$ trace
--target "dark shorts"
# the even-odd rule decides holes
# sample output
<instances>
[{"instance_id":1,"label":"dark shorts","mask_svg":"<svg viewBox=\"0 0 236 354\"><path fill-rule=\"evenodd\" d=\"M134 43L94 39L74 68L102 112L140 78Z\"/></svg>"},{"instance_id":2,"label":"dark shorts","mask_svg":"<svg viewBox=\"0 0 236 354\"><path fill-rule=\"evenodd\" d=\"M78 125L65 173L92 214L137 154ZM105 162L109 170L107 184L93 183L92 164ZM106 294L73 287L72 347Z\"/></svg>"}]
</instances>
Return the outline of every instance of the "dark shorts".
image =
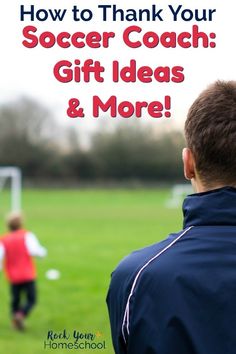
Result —
<instances>
[{"instance_id":1,"label":"dark shorts","mask_svg":"<svg viewBox=\"0 0 236 354\"><path fill-rule=\"evenodd\" d=\"M36 290L36 282L34 281L30 281L26 282L17 284L11 284L11 310L12 314L14 314L18 312L22 312L26 317L28 315L32 308L36 303L36 299L37 295Z\"/></svg>"}]
</instances>

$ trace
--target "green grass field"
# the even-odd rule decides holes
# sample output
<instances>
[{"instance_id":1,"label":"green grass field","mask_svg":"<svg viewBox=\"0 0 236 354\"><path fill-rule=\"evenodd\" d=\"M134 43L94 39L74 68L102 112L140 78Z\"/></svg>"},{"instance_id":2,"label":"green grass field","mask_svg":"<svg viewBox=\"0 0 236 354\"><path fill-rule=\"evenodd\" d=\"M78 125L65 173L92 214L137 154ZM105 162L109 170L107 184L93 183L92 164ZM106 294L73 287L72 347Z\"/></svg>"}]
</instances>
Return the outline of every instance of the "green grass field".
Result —
<instances>
[{"instance_id":1,"label":"green grass field","mask_svg":"<svg viewBox=\"0 0 236 354\"><path fill-rule=\"evenodd\" d=\"M22 354L63 353L74 352L91 354L99 352L113 354L111 341L109 323L105 300L111 272L120 259L132 251L165 238L168 232L181 229L182 225L181 209L165 209L165 202L170 196L170 190L155 190L25 190L23 194L23 208L26 216L27 228L33 231L48 249L48 257L43 260L37 260L39 297L38 304L27 322L27 332L19 333L12 330L9 315L9 305L8 286L3 275L0 275L0 354ZM60 331L64 329L71 333L75 330L84 333L95 333L99 332L103 335L96 342L106 342L106 350L87 350L43 349L48 330ZM51 268L60 269L61 275L60 280L50 281L45 278L45 271ZM2 219L7 207L9 195L2 193L0 203L0 211ZM1 234L5 232L4 220L0 225Z\"/></svg>"}]
</instances>

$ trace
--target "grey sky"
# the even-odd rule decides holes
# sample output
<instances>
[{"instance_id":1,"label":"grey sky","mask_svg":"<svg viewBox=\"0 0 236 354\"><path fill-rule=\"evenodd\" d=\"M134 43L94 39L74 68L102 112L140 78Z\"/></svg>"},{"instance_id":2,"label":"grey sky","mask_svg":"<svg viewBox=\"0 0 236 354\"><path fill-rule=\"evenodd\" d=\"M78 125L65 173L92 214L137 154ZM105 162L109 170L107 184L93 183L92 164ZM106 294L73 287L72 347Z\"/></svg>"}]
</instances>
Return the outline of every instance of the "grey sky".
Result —
<instances>
[{"instance_id":1,"label":"grey sky","mask_svg":"<svg viewBox=\"0 0 236 354\"><path fill-rule=\"evenodd\" d=\"M110 2L97 0L76 2L71 0L33 1L20 1L16 0L3 3L0 16L1 30L1 78L0 82L1 94L0 102L12 100L22 95L30 96L48 106L62 124L78 126L81 131L85 133L94 129L104 123L102 118L97 119L91 118L92 95L99 95L104 101L112 95L117 95L118 101L127 100L133 101L140 100L152 101L161 98L166 94L172 96L172 118L164 124L182 126L187 109L198 93L206 86L217 79L235 79L235 66L233 62L235 56L234 19L236 7L235 2L209 1L171 1L167 2L163 0L156 2L151 0L139 1L130 0L127 4L120 0L114 2L118 7L139 9L149 8L154 4L163 9L164 21L135 23L131 22L102 22L101 13L97 9L98 4L110 4ZM149 49L145 47L134 49L129 48L123 44L122 39L123 30L130 25L139 25L144 31L154 31L160 34L165 31L190 31L194 21L188 22L181 20L174 22L173 17L168 9L168 3L177 8L180 3L183 9L216 9L212 22L198 22L199 29L205 32L215 32L217 46L213 49L184 49L180 48L170 49L161 48ZM77 49L72 47L67 49L57 48L45 49L39 46L34 49L26 49L21 43L23 39L22 28L28 25L33 25L38 28L38 33L50 31L56 34L62 31L74 32L79 31L85 32L96 31L116 31L116 38L112 40L109 48L93 49L89 48ZM183 83L175 83L162 84L155 82L147 84L137 82L132 84L122 83L116 84L111 82L111 62L118 59L123 66L129 64L130 59L136 59L138 66L148 65L153 68L160 66L174 66L179 65L184 67L185 79ZM89 83L73 83L62 84L53 77L53 67L58 61L63 59L73 61L78 58L82 62L89 58L100 61L106 69L104 84L98 83L93 80ZM44 22L36 21L20 21L20 4L24 4L26 8L34 3L35 9L67 9L67 13L63 22L54 22L50 20ZM68 118L66 114L67 102L70 97L78 97L86 110L86 118L73 120ZM80 9L90 8L94 13L94 19L89 22L73 22L70 10L76 3ZM151 123L158 125L161 122L150 117L144 121L155 121ZM115 120L108 118L107 124L112 125Z\"/></svg>"}]
</instances>

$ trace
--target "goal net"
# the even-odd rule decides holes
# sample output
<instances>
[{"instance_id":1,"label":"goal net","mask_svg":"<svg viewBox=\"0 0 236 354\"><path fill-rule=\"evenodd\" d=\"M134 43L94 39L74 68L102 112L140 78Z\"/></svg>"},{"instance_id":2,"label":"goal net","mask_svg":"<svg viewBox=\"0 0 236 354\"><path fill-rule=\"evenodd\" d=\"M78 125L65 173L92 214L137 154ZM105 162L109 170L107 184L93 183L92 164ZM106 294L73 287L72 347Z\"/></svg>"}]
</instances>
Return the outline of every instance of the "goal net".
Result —
<instances>
[{"instance_id":1,"label":"goal net","mask_svg":"<svg viewBox=\"0 0 236 354\"><path fill-rule=\"evenodd\" d=\"M10 211L13 212L20 212L22 207L21 203L22 185L22 178L21 171L19 168L15 167L0 167L0 191L2 191L6 185L9 186L10 198Z\"/></svg>"},{"instance_id":2,"label":"goal net","mask_svg":"<svg viewBox=\"0 0 236 354\"><path fill-rule=\"evenodd\" d=\"M175 208L181 205L183 201L184 198L189 194L193 193L193 189L191 184L176 184L172 189L171 194L171 198L167 201L166 206L169 208Z\"/></svg>"}]
</instances>

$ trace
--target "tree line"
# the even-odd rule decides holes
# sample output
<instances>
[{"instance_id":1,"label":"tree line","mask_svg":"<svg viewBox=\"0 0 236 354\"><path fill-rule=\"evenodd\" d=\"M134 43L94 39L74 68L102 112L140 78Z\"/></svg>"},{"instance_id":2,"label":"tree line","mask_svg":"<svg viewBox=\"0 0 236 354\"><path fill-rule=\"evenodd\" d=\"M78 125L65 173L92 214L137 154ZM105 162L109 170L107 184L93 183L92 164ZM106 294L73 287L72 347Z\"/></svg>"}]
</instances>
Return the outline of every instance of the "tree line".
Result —
<instances>
[{"instance_id":1,"label":"tree line","mask_svg":"<svg viewBox=\"0 0 236 354\"><path fill-rule=\"evenodd\" d=\"M182 179L182 172L181 151L184 145L184 139L182 133L178 131L164 132L157 134L150 126L136 124L126 127L118 126L110 131L97 131L91 135L89 143L86 149L81 145L76 131L60 127L58 123L51 115L49 110L32 100L24 98L14 102L6 103L0 106L0 166L17 166L21 168L25 178L34 179L61 181L72 180L77 182L118 181L139 180L145 182L170 182Z\"/></svg>"}]
</instances>

